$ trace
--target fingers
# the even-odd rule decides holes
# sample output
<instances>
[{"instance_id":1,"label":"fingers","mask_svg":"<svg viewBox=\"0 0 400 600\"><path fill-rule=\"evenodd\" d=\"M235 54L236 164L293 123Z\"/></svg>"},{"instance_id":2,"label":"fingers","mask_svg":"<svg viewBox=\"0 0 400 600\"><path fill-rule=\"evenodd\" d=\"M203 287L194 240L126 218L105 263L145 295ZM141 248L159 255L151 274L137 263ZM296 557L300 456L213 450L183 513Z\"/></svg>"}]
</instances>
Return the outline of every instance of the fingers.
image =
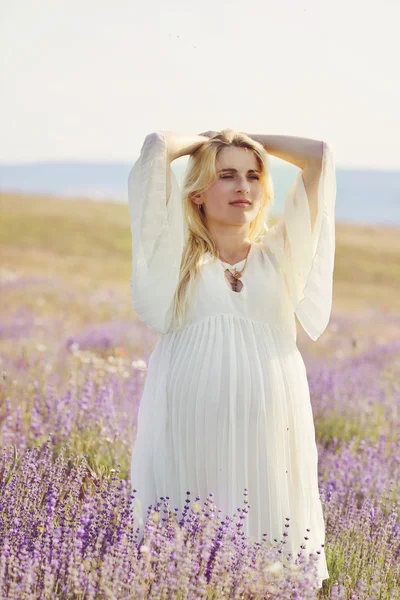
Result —
<instances>
[{"instance_id":1,"label":"fingers","mask_svg":"<svg viewBox=\"0 0 400 600\"><path fill-rule=\"evenodd\" d=\"M210 130L199 134L197 135L199 135L211 138L218 134L218 132Z\"/></svg>"}]
</instances>

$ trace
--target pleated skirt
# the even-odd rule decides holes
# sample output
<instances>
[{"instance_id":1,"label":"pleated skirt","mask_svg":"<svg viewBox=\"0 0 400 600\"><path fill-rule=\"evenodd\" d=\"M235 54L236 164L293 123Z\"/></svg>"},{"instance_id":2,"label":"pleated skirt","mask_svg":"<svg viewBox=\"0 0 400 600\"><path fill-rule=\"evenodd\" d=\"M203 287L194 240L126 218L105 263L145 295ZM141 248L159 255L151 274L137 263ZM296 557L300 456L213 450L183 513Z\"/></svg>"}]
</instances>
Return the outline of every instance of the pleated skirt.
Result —
<instances>
[{"instance_id":1,"label":"pleated skirt","mask_svg":"<svg viewBox=\"0 0 400 600\"><path fill-rule=\"evenodd\" d=\"M256 321L230 314L218 314L187 325L183 330L161 335L150 357L145 385L139 407L137 430L131 461L131 485L136 491L132 507L137 524L143 531L148 505L155 505L160 497L168 496L170 507L182 513L189 490L191 501L199 495L202 503L211 491L216 507L222 509L222 516L232 516L244 503L246 488L249 511L242 528L246 535L261 542L265 533L270 541L285 539L284 532L288 533L283 553L296 556L304 544L303 555L320 551L317 570L321 581L329 577L324 550L325 529L318 483L318 458L312 409L305 365L293 337L283 326Z\"/></svg>"}]
</instances>

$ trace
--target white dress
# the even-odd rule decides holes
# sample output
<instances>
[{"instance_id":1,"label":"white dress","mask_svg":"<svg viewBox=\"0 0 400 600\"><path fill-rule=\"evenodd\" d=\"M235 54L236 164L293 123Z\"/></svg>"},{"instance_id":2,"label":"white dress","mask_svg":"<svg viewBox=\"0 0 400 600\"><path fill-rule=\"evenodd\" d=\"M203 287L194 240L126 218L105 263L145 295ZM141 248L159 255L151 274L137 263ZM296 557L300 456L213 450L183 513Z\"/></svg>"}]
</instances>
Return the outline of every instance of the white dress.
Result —
<instances>
[{"instance_id":1,"label":"white dress","mask_svg":"<svg viewBox=\"0 0 400 600\"><path fill-rule=\"evenodd\" d=\"M324 550L325 530L318 484L318 459L312 410L305 366L296 344L296 315L308 335L315 341L326 328L330 317L335 246L335 217L336 180L333 149L325 141L322 171L319 182L317 220L311 233L309 208L301 170L286 195L283 217L271 229L266 226L262 241L252 244L242 277L243 287L240 292L233 292L225 278L224 269L243 268L244 260L232 266L219 260L213 262L210 255L204 255L197 285L192 294L187 324L179 330L172 320L172 301L179 277L180 260L187 234L179 186L171 169L172 194L166 206L166 152L164 130L146 136L139 157L129 175L128 184L132 239L132 300L139 319L159 336L149 360L145 385L139 408L137 432L131 461L131 486L136 490L133 510L142 533L148 506L155 505L161 496L168 496L170 507L182 511L189 490L192 502L198 494L202 502L211 491L216 505L229 517L244 503L244 488L248 488L249 513L244 521L244 532L260 541L266 532L270 541L283 539L285 517L290 517L289 533L284 552L296 556L301 544L307 543L305 553L321 551L318 563L320 582L329 577Z\"/></svg>"}]
</instances>

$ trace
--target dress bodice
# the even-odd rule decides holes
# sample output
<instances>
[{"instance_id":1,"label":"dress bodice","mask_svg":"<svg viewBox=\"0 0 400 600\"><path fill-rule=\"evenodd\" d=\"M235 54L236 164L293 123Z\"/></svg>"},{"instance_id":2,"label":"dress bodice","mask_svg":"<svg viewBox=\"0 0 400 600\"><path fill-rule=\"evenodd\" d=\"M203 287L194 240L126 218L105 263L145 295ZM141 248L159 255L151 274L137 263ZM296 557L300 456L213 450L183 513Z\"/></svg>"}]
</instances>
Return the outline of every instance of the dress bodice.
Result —
<instances>
[{"instance_id":1,"label":"dress bodice","mask_svg":"<svg viewBox=\"0 0 400 600\"><path fill-rule=\"evenodd\" d=\"M288 289L283 271L273 253L262 244L253 242L249 252L246 266L241 277L243 287L240 292L233 291L225 277L224 271L227 267L233 272L235 267L240 271L245 264L245 259L233 265L219 260L213 260L210 253L204 254L200 271L188 307L186 324L197 322L208 317L220 314L230 314L243 318L272 325L286 326L289 331L296 335L295 323ZM178 329L175 323L171 330Z\"/></svg>"}]
</instances>

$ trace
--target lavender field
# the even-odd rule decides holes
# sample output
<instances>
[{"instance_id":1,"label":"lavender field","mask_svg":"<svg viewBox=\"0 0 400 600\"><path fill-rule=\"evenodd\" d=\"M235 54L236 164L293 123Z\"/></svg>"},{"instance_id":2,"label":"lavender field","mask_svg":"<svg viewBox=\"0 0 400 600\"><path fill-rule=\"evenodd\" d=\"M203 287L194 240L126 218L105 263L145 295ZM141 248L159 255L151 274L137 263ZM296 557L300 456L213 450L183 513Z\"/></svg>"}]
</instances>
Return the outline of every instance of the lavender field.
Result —
<instances>
[{"instance_id":1,"label":"lavender field","mask_svg":"<svg viewBox=\"0 0 400 600\"><path fill-rule=\"evenodd\" d=\"M146 375L147 360L157 338L137 320L130 301L130 234L128 206L33 196L1 195L0 334L0 599L216 599L311 598L400 600L400 278L398 272L400 245L399 230L338 224L333 311L329 327L316 343L309 340L299 326L298 345L307 367L319 455L319 482L326 526L325 548L330 577L318 591L314 560L306 561L302 553L308 539L289 561L281 556L290 521L283 523L281 540L248 541L240 529L251 508L244 493L243 504L232 517L220 513L211 493L206 500L187 495L187 511L179 522L166 498L150 510L145 541L138 550L138 536L129 509L134 487L129 474L131 454L135 439L138 407Z\"/></svg>"}]
</instances>

